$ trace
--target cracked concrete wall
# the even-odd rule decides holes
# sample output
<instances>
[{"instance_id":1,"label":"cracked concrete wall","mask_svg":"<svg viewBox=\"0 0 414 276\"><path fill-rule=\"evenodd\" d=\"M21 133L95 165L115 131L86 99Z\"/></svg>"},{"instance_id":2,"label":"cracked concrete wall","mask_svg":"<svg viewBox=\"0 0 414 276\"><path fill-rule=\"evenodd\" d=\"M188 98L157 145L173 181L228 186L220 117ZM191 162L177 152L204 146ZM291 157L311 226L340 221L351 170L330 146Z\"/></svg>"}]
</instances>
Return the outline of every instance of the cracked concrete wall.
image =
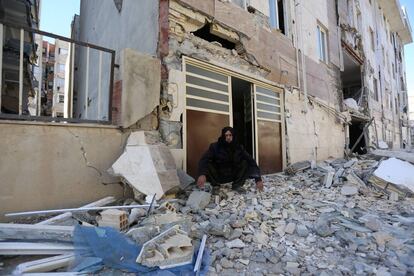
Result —
<instances>
[{"instance_id":1,"label":"cracked concrete wall","mask_svg":"<svg viewBox=\"0 0 414 276\"><path fill-rule=\"evenodd\" d=\"M123 197L123 190L118 178L111 177L106 171L118 157L122 154L127 135L112 127L67 125L63 126L38 123L32 123L0 122L0 127L2 131L2 143L0 143L0 199L0 222L5 220L4 214L10 212L77 207L107 196Z\"/></svg>"},{"instance_id":2,"label":"cracked concrete wall","mask_svg":"<svg viewBox=\"0 0 414 276\"><path fill-rule=\"evenodd\" d=\"M306 160L315 160L319 161L327 159L330 157L340 157L344 155L346 131L344 124L338 120L336 116L330 112L324 107L316 103L308 102L307 106L304 104L304 94L300 95L296 89L294 92L286 92L285 103L286 129L287 128L288 137L286 142L288 155L288 162L293 163Z\"/></svg>"}]
</instances>

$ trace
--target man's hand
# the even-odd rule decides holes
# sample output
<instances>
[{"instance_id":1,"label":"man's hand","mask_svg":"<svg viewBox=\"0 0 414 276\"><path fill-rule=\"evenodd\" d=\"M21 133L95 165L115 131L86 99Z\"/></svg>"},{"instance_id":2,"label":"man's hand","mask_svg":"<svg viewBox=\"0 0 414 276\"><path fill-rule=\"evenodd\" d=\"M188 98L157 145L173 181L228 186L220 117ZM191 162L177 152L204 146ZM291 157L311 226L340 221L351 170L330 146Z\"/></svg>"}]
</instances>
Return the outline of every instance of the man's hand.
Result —
<instances>
[{"instance_id":1,"label":"man's hand","mask_svg":"<svg viewBox=\"0 0 414 276\"><path fill-rule=\"evenodd\" d=\"M206 181L206 176L204 175L200 175L198 178L197 182L197 186L201 189L204 189L204 185Z\"/></svg>"},{"instance_id":2,"label":"man's hand","mask_svg":"<svg viewBox=\"0 0 414 276\"><path fill-rule=\"evenodd\" d=\"M264 181L260 180L256 182L256 187L258 191L262 192L264 187L263 182Z\"/></svg>"}]
</instances>

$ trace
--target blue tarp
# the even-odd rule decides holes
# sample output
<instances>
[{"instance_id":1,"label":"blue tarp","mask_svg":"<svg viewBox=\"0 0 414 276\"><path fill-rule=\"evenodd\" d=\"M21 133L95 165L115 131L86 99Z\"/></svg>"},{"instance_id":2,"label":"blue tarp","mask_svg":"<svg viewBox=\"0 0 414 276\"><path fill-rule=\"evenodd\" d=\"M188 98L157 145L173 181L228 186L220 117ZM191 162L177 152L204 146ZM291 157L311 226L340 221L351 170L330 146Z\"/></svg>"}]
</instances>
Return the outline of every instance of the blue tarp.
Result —
<instances>
[{"instance_id":1,"label":"blue tarp","mask_svg":"<svg viewBox=\"0 0 414 276\"><path fill-rule=\"evenodd\" d=\"M195 251L192 264L177 267L164 270L157 268L150 268L137 263L136 260L140 252L142 247L136 244L125 235L110 227L89 227L78 225L75 227L73 240L75 248L76 257L75 266L72 270L82 272L93 272L99 270L104 266L129 272L136 273L140 275L196 275L193 271L198 250ZM200 270L200 275L206 275L209 264L209 255L206 249L205 250Z\"/></svg>"}]
</instances>

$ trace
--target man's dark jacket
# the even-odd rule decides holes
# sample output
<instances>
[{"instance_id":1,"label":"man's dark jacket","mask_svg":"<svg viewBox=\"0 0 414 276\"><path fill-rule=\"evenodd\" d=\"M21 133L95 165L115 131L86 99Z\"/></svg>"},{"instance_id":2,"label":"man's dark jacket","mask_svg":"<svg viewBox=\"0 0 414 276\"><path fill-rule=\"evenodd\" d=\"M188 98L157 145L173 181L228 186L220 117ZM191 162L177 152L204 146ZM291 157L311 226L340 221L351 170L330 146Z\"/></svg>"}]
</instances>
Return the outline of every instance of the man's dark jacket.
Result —
<instances>
[{"instance_id":1,"label":"man's dark jacket","mask_svg":"<svg viewBox=\"0 0 414 276\"><path fill-rule=\"evenodd\" d=\"M199 162L198 171L199 176L202 175L207 175L208 171L208 166L210 161L224 179L228 179L232 177L240 164L243 160L247 161L248 167L248 176L257 180L261 178L260 170L255 161L250 155L250 154L246 152L242 146L237 143L234 131L231 127L227 127L222 130L222 135L219 137L217 142L210 144L209 148L202 157ZM232 143L227 143L225 140L225 132L230 130L233 135L233 139Z\"/></svg>"}]
</instances>

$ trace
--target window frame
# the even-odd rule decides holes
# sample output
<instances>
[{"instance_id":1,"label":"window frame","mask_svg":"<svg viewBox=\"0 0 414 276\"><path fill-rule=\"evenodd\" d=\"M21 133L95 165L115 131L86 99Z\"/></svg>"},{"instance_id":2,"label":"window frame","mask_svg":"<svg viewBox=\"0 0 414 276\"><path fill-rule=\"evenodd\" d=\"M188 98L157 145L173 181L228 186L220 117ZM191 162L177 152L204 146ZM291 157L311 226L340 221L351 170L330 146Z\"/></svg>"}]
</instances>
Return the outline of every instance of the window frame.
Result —
<instances>
[{"instance_id":1,"label":"window frame","mask_svg":"<svg viewBox=\"0 0 414 276\"><path fill-rule=\"evenodd\" d=\"M322 25L318 23L317 26L317 41L319 57L319 60L327 64L328 64L329 60L328 41L328 33L327 29L322 26Z\"/></svg>"}]
</instances>

